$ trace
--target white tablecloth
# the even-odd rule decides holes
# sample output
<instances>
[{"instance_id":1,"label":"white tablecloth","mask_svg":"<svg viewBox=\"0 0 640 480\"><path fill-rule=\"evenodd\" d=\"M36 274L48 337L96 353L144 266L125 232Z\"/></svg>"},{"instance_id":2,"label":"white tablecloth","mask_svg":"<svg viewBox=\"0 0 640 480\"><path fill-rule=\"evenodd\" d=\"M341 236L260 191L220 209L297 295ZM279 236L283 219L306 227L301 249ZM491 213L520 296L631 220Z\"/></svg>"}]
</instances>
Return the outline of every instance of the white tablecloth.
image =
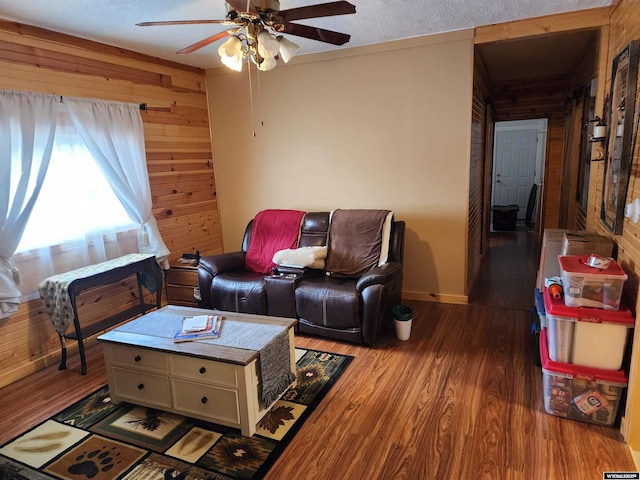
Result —
<instances>
[{"instance_id":1,"label":"white tablecloth","mask_svg":"<svg viewBox=\"0 0 640 480\"><path fill-rule=\"evenodd\" d=\"M52 276L40 282L38 288L40 296L45 306L45 310L50 317L54 327L58 333L62 336L74 319L74 314L73 309L68 291L70 285L73 281L93 276L113 269L131 264L155 256L152 254L143 254L136 253L126 255L121 257Z\"/></svg>"}]
</instances>

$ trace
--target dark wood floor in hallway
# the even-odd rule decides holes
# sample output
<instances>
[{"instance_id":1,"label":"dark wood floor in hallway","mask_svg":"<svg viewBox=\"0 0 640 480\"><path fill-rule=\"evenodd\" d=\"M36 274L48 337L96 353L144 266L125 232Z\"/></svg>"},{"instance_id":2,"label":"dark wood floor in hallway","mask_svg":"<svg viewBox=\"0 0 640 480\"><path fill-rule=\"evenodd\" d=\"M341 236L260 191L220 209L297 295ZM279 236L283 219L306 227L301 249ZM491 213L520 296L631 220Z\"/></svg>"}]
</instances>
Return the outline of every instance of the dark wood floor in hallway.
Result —
<instances>
[{"instance_id":1,"label":"dark wood floor in hallway","mask_svg":"<svg viewBox=\"0 0 640 480\"><path fill-rule=\"evenodd\" d=\"M391 327L382 342L370 348L306 336L296 336L296 346L353 355L355 360L307 421L265 478L273 480L290 479L411 479L601 479L603 471L635 471L632 457L617 428L602 427L548 415L544 410L541 388L542 372L533 362L534 345L530 330L536 269L539 258L539 238L525 232L493 234L481 280L468 306L408 301L414 312L411 339L403 342L395 338ZM80 375L77 354L70 356L67 371L57 371L55 367L0 389L0 444L107 382L100 345L88 349L88 376Z\"/></svg>"}]
</instances>

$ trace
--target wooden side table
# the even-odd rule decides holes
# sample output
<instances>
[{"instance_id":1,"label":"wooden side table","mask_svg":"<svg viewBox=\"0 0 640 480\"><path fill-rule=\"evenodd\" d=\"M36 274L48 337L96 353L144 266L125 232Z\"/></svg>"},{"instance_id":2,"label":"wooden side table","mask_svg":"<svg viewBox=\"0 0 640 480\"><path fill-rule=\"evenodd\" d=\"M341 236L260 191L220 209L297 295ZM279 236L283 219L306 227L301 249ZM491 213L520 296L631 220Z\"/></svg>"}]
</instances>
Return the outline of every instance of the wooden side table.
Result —
<instances>
[{"instance_id":1,"label":"wooden side table","mask_svg":"<svg viewBox=\"0 0 640 480\"><path fill-rule=\"evenodd\" d=\"M194 296L194 290L198 285L198 266L176 262L170 262L170 269L165 272L166 280L166 291L168 304L173 305L187 306L194 307L198 307L198 302Z\"/></svg>"}]
</instances>

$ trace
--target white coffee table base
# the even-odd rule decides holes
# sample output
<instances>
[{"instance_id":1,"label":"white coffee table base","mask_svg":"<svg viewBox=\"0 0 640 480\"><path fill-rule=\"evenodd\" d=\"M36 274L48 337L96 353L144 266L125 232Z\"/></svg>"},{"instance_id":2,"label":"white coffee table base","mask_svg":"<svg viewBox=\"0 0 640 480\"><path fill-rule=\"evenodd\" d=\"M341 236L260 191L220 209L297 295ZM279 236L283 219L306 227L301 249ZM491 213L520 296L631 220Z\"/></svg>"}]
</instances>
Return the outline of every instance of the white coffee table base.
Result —
<instances>
[{"instance_id":1,"label":"white coffee table base","mask_svg":"<svg viewBox=\"0 0 640 480\"><path fill-rule=\"evenodd\" d=\"M106 368L111 399L113 403L127 402L201 419L228 426L240 428L242 435L249 436L255 434L257 424L273 404L263 405L259 397L260 381L258 377L257 352L227 347L216 347L199 342L185 342L176 344L170 339L160 339L151 335L152 325L150 321L150 335L144 335L120 332L117 328L99 337L103 344ZM294 336L292 328L296 320L282 318L219 312L235 320L276 323L286 326L289 330L291 369L295 374ZM169 306L162 309L166 314L168 308L177 315L204 314L208 310Z\"/></svg>"}]
</instances>

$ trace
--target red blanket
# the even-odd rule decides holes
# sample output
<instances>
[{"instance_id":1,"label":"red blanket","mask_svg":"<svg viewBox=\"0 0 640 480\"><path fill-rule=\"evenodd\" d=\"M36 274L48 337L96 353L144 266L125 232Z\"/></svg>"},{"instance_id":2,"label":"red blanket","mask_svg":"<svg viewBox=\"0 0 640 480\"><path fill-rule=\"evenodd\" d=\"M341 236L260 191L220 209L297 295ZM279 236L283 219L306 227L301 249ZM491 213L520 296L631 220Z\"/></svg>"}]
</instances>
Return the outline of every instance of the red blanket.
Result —
<instances>
[{"instance_id":1,"label":"red blanket","mask_svg":"<svg viewBox=\"0 0 640 480\"><path fill-rule=\"evenodd\" d=\"M299 231L304 212L295 210L265 210L258 213L254 219L249 247L245 259L245 268L258 273L271 273L274 264L272 261L274 254L278 251L286 249L297 248Z\"/></svg>"}]
</instances>

